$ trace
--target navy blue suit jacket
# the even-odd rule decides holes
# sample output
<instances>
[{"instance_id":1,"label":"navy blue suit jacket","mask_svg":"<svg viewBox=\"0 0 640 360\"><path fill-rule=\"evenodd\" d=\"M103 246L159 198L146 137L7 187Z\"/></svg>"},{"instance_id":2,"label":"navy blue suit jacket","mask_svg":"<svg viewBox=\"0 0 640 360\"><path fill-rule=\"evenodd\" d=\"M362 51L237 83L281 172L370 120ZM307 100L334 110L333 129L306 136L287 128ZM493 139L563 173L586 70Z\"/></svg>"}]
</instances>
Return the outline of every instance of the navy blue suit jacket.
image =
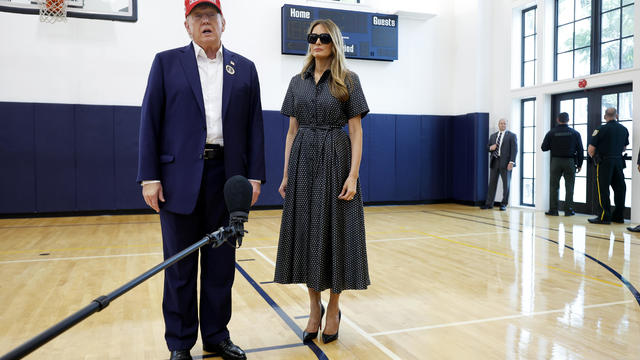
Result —
<instances>
[{"instance_id":1,"label":"navy blue suit jacket","mask_svg":"<svg viewBox=\"0 0 640 360\"><path fill-rule=\"evenodd\" d=\"M137 181L150 180L161 180L166 203L159 202L164 210L187 215L194 211L201 184L204 165L203 155L207 132L203 97L195 53L191 42L188 46L158 53L153 61L142 106L140 132L140 145ZM222 107L225 178L240 174L250 179L265 181L264 134L259 82L255 65L249 60L223 47L223 86Z\"/></svg>"}]
</instances>

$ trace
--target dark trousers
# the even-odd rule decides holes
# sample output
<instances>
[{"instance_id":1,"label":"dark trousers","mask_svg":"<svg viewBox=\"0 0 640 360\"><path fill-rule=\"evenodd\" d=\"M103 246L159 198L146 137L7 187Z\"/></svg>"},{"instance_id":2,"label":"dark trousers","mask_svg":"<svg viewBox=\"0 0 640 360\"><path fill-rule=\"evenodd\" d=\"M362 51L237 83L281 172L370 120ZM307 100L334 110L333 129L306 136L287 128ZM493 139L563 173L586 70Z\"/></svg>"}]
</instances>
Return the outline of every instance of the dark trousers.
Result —
<instances>
[{"instance_id":1,"label":"dark trousers","mask_svg":"<svg viewBox=\"0 0 640 360\"><path fill-rule=\"evenodd\" d=\"M498 177L500 177L502 181L503 189L503 198L501 204L505 206L508 205L509 191L511 175L512 171L510 171L505 168L500 168L499 164L500 162L498 158L491 161L489 186L487 194L486 205L489 206L493 206L495 200L496 188L497 190Z\"/></svg>"},{"instance_id":2,"label":"dark trousers","mask_svg":"<svg viewBox=\"0 0 640 360\"><path fill-rule=\"evenodd\" d=\"M624 159L604 159L601 163L596 166L597 181L596 184L597 188L598 202L600 209L599 216L601 220L609 221L614 220L623 220L624 216L626 187L623 173ZM613 189L614 193L615 211L611 212L609 185Z\"/></svg>"},{"instance_id":3,"label":"dark trousers","mask_svg":"<svg viewBox=\"0 0 640 360\"><path fill-rule=\"evenodd\" d=\"M163 312L165 323L165 338L170 351L191 349L197 341L198 321L197 284L198 262L200 254L200 295L199 314L201 335L204 343L215 344L229 337L227 326L231 316L231 290L235 273L235 249L224 244L214 250L207 245L165 270L165 276L163 302ZM168 258L203 238L205 234L209 233L228 223L228 214L224 203L223 190L225 180L223 159L205 160L203 177L197 204L193 214L183 215L161 210L160 215L163 240L164 259Z\"/></svg>"},{"instance_id":4,"label":"dark trousers","mask_svg":"<svg viewBox=\"0 0 640 360\"><path fill-rule=\"evenodd\" d=\"M558 194L560 178L564 176L565 186L565 197L564 212L573 210L573 199L575 179L575 160L572 158L551 157L550 180L550 200L549 211L558 211Z\"/></svg>"}]
</instances>

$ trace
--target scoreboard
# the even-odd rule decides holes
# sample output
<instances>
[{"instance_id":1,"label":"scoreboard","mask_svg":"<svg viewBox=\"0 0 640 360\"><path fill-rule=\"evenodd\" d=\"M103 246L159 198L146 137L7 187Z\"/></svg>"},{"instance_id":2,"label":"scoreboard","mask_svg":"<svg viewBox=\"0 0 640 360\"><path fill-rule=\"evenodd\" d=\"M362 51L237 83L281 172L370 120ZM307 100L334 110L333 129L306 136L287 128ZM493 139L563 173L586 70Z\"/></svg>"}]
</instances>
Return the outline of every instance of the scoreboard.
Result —
<instances>
[{"instance_id":1,"label":"scoreboard","mask_svg":"<svg viewBox=\"0 0 640 360\"><path fill-rule=\"evenodd\" d=\"M305 55L308 49L307 32L310 24L317 19L331 19L336 23L342 32L346 57L350 58L374 60L391 61L398 59L398 16L385 14L361 12L293 5L286 4L282 8L282 54Z\"/></svg>"}]
</instances>

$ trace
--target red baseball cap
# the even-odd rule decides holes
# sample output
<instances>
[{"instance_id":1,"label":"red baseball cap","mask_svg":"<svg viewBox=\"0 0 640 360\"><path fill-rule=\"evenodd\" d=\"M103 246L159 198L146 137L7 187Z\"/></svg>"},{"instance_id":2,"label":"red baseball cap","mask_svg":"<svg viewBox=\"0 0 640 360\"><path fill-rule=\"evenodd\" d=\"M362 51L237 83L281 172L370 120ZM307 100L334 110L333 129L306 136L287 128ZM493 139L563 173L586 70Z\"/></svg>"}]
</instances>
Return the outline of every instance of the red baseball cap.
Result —
<instances>
[{"instance_id":1,"label":"red baseball cap","mask_svg":"<svg viewBox=\"0 0 640 360\"><path fill-rule=\"evenodd\" d=\"M185 0L185 18L191 12L194 7L200 4L204 3L208 3L213 5L217 8L220 13L221 14L222 14L220 2L220 0Z\"/></svg>"}]
</instances>

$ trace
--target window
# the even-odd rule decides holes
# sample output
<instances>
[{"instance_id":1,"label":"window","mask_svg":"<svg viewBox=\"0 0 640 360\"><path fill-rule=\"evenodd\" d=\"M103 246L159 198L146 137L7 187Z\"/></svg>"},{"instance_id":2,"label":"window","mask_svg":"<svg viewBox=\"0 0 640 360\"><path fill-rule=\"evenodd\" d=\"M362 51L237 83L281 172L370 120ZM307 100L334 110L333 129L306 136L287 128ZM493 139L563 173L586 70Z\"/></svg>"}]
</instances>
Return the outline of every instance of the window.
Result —
<instances>
[{"instance_id":1,"label":"window","mask_svg":"<svg viewBox=\"0 0 640 360\"><path fill-rule=\"evenodd\" d=\"M633 42L634 20L634 4L632 0L603 0L601 12L601 29L600 60L601 72L629 68L633 66Z\"/></svg>"},{"instance_id":2,"label":"window","mask_svg":"<svg viewBox=\"0 0 640 360\"><path fill-rule=\"evenodd\" d=\"M521 147L521 162L520 166L521 178L521 205L531 206L535 206L535 177L536 169L535 156L536 148L535 125L535 107L536 101L533 97L532 99L523 99L521 102Z\"/></svg>"},{"instance_id":3,"label":"window","mask_svg":"<svg viewBox=\"0 0 640 360\"><path fill-rule=\"evenodd\" d=\"M522 11L522 45L521 43L522 53L521 80L521 86L530 86L535 85L536 71L535 72L536 58L536 40L537 36L536 25L536 14L537 7L533 6Z\"/></svg>"},{"instance_id":4,"label":"window","mask_svg":"<svg viewBox=\"0 0 640 360\"><path fill-rule=\"evenodd\" d=\"M633 55L634 5L633 0L556 0L555 55L555 80L568 79L596 73L632 67L633 63Z\"/></svg>"},{"instance_id":5,"label":"window","mask_svg":"<svg viewBox=\"0 0 640 360\"><path fill-rule=\"evenodd\" d=\"M556 0L556 80L566 79L590 74L591 52L591 18L592 8L591 0Z\"/></svg>"}]
</instances>

